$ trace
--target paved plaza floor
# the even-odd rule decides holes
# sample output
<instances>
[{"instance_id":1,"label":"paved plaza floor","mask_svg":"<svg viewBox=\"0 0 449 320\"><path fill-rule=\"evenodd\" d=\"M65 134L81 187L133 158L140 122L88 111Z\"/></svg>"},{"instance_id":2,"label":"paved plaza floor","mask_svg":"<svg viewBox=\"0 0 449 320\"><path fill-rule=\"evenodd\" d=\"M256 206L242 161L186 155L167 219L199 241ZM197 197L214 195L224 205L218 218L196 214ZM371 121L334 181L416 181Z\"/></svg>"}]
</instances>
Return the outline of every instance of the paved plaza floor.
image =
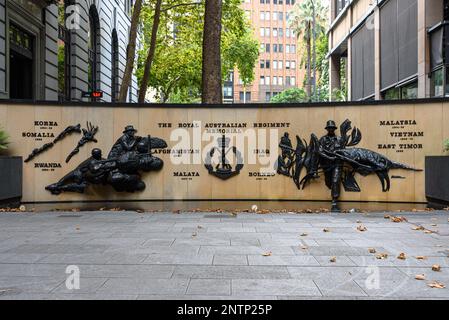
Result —
<instances>
[{"instance_id":1,"label":"paved plaza floor","mask_svg":"<svg viewBox=\"0 0 449 320\"><path fill-rule=\"evenodd\" d=\"M0 213L0 299L275 299L449 299L449 211L399 212L383 213L318 213L308 214L280 213L273 214L197 212L193 213L141 213L129 211ZM75 283L79 269L79 290Z\"/></svg>"}]
</instances>

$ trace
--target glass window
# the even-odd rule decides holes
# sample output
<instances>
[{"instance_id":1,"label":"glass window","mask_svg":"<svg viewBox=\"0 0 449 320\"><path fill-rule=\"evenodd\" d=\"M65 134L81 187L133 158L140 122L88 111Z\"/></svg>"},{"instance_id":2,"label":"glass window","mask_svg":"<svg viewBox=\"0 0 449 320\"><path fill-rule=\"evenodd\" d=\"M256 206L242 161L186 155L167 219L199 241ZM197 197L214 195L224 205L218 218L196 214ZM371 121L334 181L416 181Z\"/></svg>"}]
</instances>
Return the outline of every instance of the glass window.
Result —
<instances>
[{"instance_id":1,"label":"glass window","mask_svg":"<svg viewBox=\"0 0 449 320\"><path fill-rule=\"evenodd\" d=\"M93 91L97 90L98 82L98 60L100 45L100 34L99 18L97 10L95 5L91 5L89 12L89 20L88 47L88 74L89 90Z\"/></svg>"},{"instance_id":2,"label":"glass window","mask_svg":"<svg viewBox=\"0 0 449 320\"><path fill-rule=\"evenodd\" d=\"M277 60L273 60L273 69L277 69L278 65L278 61Z\"/></svg>"},{"instance_id":3,"label":"glass window","mask_svg":"<svg viewBox=\"0 0 449 320\"><path fill-rule=\"evenodd\" d=\"M232 97L232 87L226 86L224 87L223 88L223 96L227 98Z\"/></svg>"},{"instance_id":4,"label":"glass window","mask_svg":"<svg viewBox=\"0 0 449 320\"><path fill-rule=\"evenodd\" d=\"M269 53L270 51L270 44L266 44L266 48L265 51Z\"/></svg>"},{"instance_id":5,"label":"glass window","mask_svg":"<svg viewBox=\"0 0 449 320\"><path fill-rule=\"evenodd\" d=\"M413 83L406 85L401 88L401 98L404 99L416 99L417 97L418 86L417 82L413 82Z\"/></svg>"},{"instance_id":6,"label":"glass window","mask_svg":"<svg viewBox=\"0 0 449 320\"><path fill-rule=\"evenodd\" d=\"M400 95L400 92L398 88L391 88L393 89L389 89L384 92L384 100L398 100Z\"/></svg>"},{"instance_id":7,"label":"glass window","mask_svg":"<svg viewBox=\"0 0 449 320\"><path fill-rule=\"evenodd\" d=\"M396 87L386 90L383 94L384 99L387 100L409 99L416 99L417 97L418 86L417 81L412 82L401 87Z\"/></svg>"},{"instance_id":8,"label":"glass window","mask_svg":"<svg viewBox=\"0 0 449 320\"><path fill-rule=\"evenodd\" d=\"M277 85L277 76L273 76L272 84L275 85Z\"/></svg>"},{"instance_id":9,"label":"glass window","mask_svg":"<svg viewBox=\"0 0 449 320\"><path fill-rule=\"evenodd\" d=\"M270 92L266 92L265 95L265 101L268 102L271 100L271 93Z\"/></svg>"},{"instance_id":10,"label":"glass window","mask_svg":"<svg viewBox=\"0 0 449 320\"><path fill-rule=\"evenodd\" d=\"M278 69L282 69L283 67L283 60L279 60L278 63Z\"/></svg>"},{"instance_id":11,"label":"glass window","mask_svg":"<svg viewBox=\"0 0 449 320\"><path fill-rule=\"evenodd\" d=\"M432 88L432 96L436 97L440 97L444 95L444 74L443 67L439 69L434 71L431 76Z\"/></svg>"},{"instance_id":12,"label":"glass window","mask_svg":"<svg viewBox=\"0 0 449 320\"><path fill-rule=\"evenodd\" d=\"M266 85L270 85L270 76L265 76L265 83Z\"/></svg>"},{"instance_id":13,"label":"glass window","mask_svg":"<svg viewBox=\"0 0 449 320\"><path fill-rule=\"evenodd\" d=\"M278 35L278 29L277 28L273 28L273 37L277 37Z\"/></svg>"},{"instance_id":14,"label":"glass window","mask_svg":"<svg viewBox=\"0 0 449 320\"><path fill-rule=\"evenodd\" d=\"M265 83L265 77L264 76L260 76L260 83L259 81L260 85L264 85Z\"/></svg>"},{"instance_id":15,"label":"glass window","mask_svg":"<svg viewBox=\"0 0 449 320\"><path fill-rule=\"evenodd\" d=\"M114 29L112 33L111 64L111 98L112 102L116 102L118 98L119 90L119 44L116 29Z\"/></svg>"},{"instance_id":16,"label":"glass window","mask_svg":"<svg viewBox=\"0 0 449 320\"><path fill-rule=\"evenodd\" d=\"M240 91L239 94L239 100L242 102L247 102L251 101L251 92L246 92Z\"/></svg>"},{"instance_id":17,"label":"glass window","mask_svg":"<svg viewBox=\"0 0 449 320\"><path fill-rule=\"evenodd\" d=\"M278 85L283 85L283 78L284 77L280 76L278 78Z\"/></svg>"}]
</instances>

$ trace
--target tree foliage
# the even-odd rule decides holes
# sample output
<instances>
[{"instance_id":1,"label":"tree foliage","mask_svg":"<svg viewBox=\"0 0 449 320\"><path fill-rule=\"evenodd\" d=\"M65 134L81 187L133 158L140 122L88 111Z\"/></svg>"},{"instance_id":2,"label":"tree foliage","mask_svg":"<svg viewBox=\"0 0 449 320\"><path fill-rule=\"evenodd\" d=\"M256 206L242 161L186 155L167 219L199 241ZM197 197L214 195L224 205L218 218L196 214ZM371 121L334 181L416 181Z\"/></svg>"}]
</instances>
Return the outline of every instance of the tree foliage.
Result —
<instances>
[{"instance_id":1,"label":"tree foliage","mask_svg":"<svg viewBox=\"0 0 449 320\"><path fill-rule=\"evenodd\" d=\"M275 103L301 103L306 102L309 100L306 92L303 88L299 88L293 87L295 88L291 88L287 89L276 95L271 98L270 102Z\"/></svg>"},{"instance_id":2,"label":"tree foliage","mask_svg":"<svg viewBox=\"0 0 449 320\"><path fill-rule=\"evenodd\" d=\"M4 130L0 129L0 152L1 152L7 149L9 144L9 140L8 142L9 137L7 133Z\"/></svg>"},{"instance_id":3,"label":"tree foliage","mask_svg":"<svg viewBox=\"0 0 449 320\"><path fill-rule=\"evenodd\" d=\"M297 3L292 10L289 21L288 20L289 25L294 31L302 45L303 61L302 59L301 64L306 66L307 74L305 80L305 84L308 96L311 96L312 74L313 63L312 58L314 32L315 30L316 46L316 64L317 70L320 63L319 59L318 46L320 43L319 38L320 40L324 36L326 23L327 12L328 8L323 6L320 1L312 0L306 0ZM315 21L315 29L313 26ZM327 44L326 46L326 53L327 51Z\"/></svg>"},{"instance_id":4,"label":"tree foliage","mask_svg":"<svg viewBox=\"0 0 449 320\"><path fill-rule=\"evenodd\" d=\"M157 44L149 81L149 85L156 99L161 102L198 102L201 96L202 46L204 11L204 2L181 2L177 0L165 0L163 3L157 39ZM226 75L236 67L242 75L242 80L247 83L251 83L254 78L254 69L258 54L259 45L252 35L249 23L241 6L242 0L223 0L222 17L221 62L222 74ZM143 7L141 16L142 24L143 46L139 51L137 74L139 85L142 78L145 59L147 54L153 18L152 5ZM150 3L156 2L151 0Z\"/></svg>"}]
</instances>

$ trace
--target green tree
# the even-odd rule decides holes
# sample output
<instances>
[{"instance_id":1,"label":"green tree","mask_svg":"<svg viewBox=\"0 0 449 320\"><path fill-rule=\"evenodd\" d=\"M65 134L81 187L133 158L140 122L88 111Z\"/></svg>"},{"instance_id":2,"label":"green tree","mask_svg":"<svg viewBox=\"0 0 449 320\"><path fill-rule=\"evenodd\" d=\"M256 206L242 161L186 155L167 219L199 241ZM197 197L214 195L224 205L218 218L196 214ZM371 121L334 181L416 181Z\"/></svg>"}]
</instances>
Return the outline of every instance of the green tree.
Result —
<instances>
[{"instance_id":1,"label":"green tree","mask_svg":"<svg viewBox=\"0 0 449 320\"><path fill-rule=\"evenodd\" d=\"M135 62L136 50L136 46L138 29L140 22L140 16L143 4L143 0L136 0L134 4L131 20L129 35L129 39L126 52L126 59L125 68L120 88L118 99L119 102L125 102L131 81Z\"/></svg>"},{"instance_id":2,"label":"green tree","mask_svg":"<svg viewBox=\"0 0 449 320\"><path fill-rule=\"evenodd\" d=\"M222 11L222 0L205 0L205 8L203 32L202 55L202 103L222 103L222 82L221 57Z\"/></svg>"},{"instance_id":3,"label":"green tree","mask_svg":"<svg viewBox=\"0 0 449 320\"><path fill-rule=\"evenodd\" d=\"M308 96L304 89L302 88L298 88L294 87L296 88L291 88L287 89L276 95L271 98L270 102L275 103L300 103L307 102L308 100Z\"/></svg>"},{"instance_id":4,"label":"green tree","mask_svg":"<svg viewBox=\"0 0 449 320\"><path fill-rule=\"evenodd\" d=\"M317 38L325 31L326 16L326 8L322 6L321 2L317 0L304 0L304 1L296 4L293 9L290 16L289 25L294 31L305 47L307 61L306 65L307 73L306 91L308 96L311 97L311 84L312 52L313 30L313 23L315 18L315 34Z\"/></svg>"},{"instance_id":5,"label":"green tree","mask_svg":"<svg viewBox=\"0 0 449 320\"><path fill-rule=\"evenodd\" d=\"M173 0L167 0L162 5L161 13L154 56L148 83L156 99L161 102L171 102L176 103L189 102L197 102L201 100L202 78L202 47L204 12L204 2L181 2ZM253 82L255 65L258 55L259 44L253 37L250 25L241 7L241 0L223 0L222 15L221 60L221 71L223 75L228 74L236 67L245 83ZM149 46L154 10L144 7L142 13L142 30L144 47L139 51L137 74L139 83L141 83Z\"/></svg>"},{"instance_id":6,"label":"green tree","mask_svg":"<svg viewBox=\"0 0 449 320\"><path fill-rule=\"evenodd\" d=\"M312 100L315 101L329 101L329 61L326 56L328 52L328 38L325 33L321 33L316 42L316 56L317 80L317 89L315 95Z\"/></svg>"}]
</instances>

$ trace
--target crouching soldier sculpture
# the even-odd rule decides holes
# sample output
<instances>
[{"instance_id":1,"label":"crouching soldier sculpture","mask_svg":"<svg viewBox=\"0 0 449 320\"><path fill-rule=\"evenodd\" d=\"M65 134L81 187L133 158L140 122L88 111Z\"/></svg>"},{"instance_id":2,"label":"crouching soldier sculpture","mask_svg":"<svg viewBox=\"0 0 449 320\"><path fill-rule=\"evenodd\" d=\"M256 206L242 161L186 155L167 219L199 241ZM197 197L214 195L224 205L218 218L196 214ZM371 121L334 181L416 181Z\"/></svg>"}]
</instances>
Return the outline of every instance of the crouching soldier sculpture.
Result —
<instances>
[{"instance_id":1,"label":"crouching soldier sculpture","mask_svg":"<svg viewBox=\"0 0 449 320\"><path fill-rule=\"evenodd\" d=\"M358 173L364 176L375 172L381 182L383 193L390 190L390 178L388 173L390 169L400 169L416 171L423 171L400 163L393 161L378 153L367 149L359 148L349 148L356 145L361 141L362 135L358 128L352 129L351 122L347 119L340 126L340 137L335 134L337 127L333 120L328 120L326 126L327 134L319 139L312 133L309 145L296 135L297 145L294 150L286 141L287 134L281 140L280 147L283 155L278 160L278 173L292 178L298 189L302 189L312 180L319 178L320 172L324 174L326 186L331 190L332 204L331 211L339 211L338 200L340 196L341 183L347 192L360 192L360 188L354 176ZM300 179L302 168L306 168L306 174ZM285 152L293 158L289 161L284 161L288 156L284 156Z\"/></svg>"},{"instance_id":2,"label":"crouching soldier sculpture","mask_svg":"<svg viewBox=\"0 0 449 320\"><path fill-rule=\"evenodd\" d=\"M69 173L56 183L47 186L46 189L53 194L59 194L62 192L75 192L84 193L87 186L91 184L100 185L98 184L110 185L118 192L132 192L144 190L146 186L144 182L141 178L140 171L146 172L162 170L163 165L163 161L159 158L152 155L152 149L163 148L167 147L166 142L160 138L150 137L141 137L135 136L136 130L131 126L127 126L122 137L118 139L111 149L107 159L103 159L101 150L96 148L92 150L92 156L83 162L75 169Z\"/></svg>"}]
</instances>

